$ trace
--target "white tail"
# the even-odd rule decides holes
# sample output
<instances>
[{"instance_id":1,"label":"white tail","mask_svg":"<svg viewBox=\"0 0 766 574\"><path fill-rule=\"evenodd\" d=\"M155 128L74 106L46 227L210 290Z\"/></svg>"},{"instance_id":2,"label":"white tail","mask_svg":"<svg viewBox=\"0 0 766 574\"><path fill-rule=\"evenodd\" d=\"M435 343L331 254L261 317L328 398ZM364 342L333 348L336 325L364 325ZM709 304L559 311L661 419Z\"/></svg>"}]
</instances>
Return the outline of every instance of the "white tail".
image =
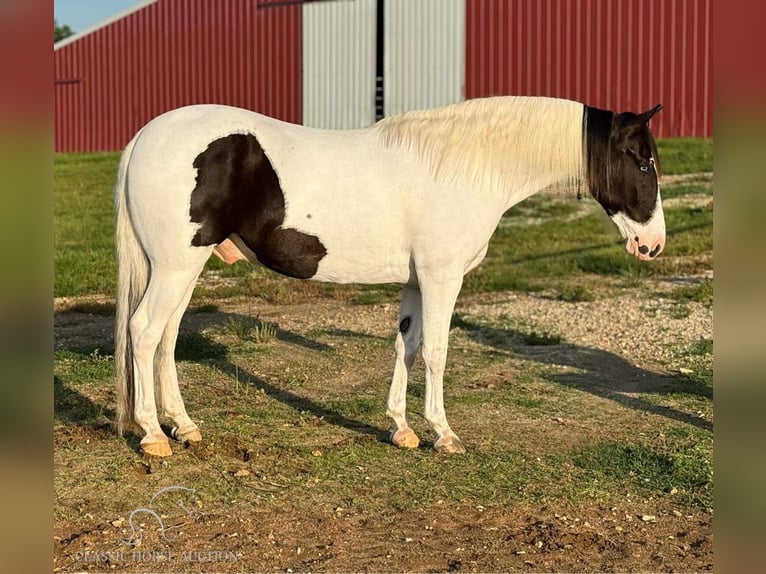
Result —
<instances>
[{"instance_id":1,"label":"white tail","mask_svg":"<svg viewBox=\"0 0 766 574\"><path fill-rule=\"evenodd\" d=\"M121 157L115 189L116 233L116 245L118 264L118 272L115 327L115 349L117 416L117 429L120 434L135 427L134 416L134 382L132 345L129 332L129 323L147 288L149 276L149 264L144 251L135 233L128 210L126 194L128 165L138 134L126 147Z\"/></svg>"}]
</instances>

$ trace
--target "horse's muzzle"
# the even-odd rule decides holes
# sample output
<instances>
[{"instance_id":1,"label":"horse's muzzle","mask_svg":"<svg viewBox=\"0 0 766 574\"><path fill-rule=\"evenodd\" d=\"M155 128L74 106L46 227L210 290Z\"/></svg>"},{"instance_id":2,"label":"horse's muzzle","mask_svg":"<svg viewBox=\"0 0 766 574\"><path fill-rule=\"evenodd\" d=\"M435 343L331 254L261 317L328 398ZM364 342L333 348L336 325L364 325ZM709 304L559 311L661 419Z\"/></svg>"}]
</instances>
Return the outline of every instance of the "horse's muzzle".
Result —
<instances>
[{"instance_id":1,"label":"horse's muzzle","mask_svg":"<svg viewBox=\"0 0 766 574\"><path fill-rule=\"evenodd\" d=\"M657 239L645 240L637 236L629 240L626 242L626 251L637 257L639 260L648 261L655 259L660 254L664 248L665 242L665 238Z\"/></svg>"}]
</instances>

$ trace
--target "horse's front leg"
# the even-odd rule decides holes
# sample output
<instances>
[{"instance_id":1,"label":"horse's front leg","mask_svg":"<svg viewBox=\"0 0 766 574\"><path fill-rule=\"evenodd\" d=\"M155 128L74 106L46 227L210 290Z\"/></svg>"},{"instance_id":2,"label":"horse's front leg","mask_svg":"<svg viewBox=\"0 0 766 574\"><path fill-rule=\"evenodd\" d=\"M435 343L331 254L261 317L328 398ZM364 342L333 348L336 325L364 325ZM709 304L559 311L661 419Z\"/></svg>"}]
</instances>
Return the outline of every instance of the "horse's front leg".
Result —
<instances>
[{"instance_id":1,"label":"horse's front leg","mask_svg":"<svg viewBox=\"0 0 766 574\"><path fill-rule=\"evenodd\" d=\"M399 316L399 326L395 344L396 358L393 377L388 398L387 413L394 421L396 425L396 431L392 432L391 439L396 446L404 448L417 448L419 444L419 438L409 426L406 419L406 392L409 375L418 349L420 345L422 333L422 310L420 290L414 286L404 285L402 291L402 299Z\"/></svg>"},{"instance_id":2,"label":"horse's front leg","mask_svg":"<svg viewBox=\"0 0 766 574\"><path fill-rule=\"evenodd\" d=\"M438 436L433 446L438 452L463 453L465 449L461 441L448 425L443 400L443 382L447 353L450 322L455 303L462 284L462 274L457 273L449 275L442 271L438 277L422 278L420 284L423 296L422 302L423 308L423 357L425 364L426 389L425 394L425 417Z\"/></svg>"}]
</instances>

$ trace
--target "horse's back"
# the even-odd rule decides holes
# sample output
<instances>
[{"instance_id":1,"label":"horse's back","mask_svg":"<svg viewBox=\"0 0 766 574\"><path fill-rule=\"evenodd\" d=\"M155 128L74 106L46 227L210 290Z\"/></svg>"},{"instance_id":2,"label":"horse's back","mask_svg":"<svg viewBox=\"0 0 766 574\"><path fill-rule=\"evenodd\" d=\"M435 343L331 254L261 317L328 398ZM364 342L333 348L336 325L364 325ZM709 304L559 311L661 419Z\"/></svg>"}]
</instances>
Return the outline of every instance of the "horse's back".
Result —
<instances>
[{"instance_id":1,"label":"horse's back","mask_svg":"<svg viewBox=\"0 0 766 574\"><path fill-rule=\"evenodd\" d=\"M264 209L282 211L277 227L320 239L325 253L311 277L321 280L375 282L406 281L410 275L411 219L405 214L413 205L411 189L422 188L428 181L427 170L413 158L381 145L374 128L355 130L324 130L295 125L243 109L214 105L195 105L167 112L148 123L139 133L128 164L128 200L137 230L155 244L162 241L181 246L207 246L222 241L228 228L208 213L193 213L193 206L235 201L247 205L249 221L258 221ZM262 165L270 172L269 206L262 206L264 197L253 171L243 177L248 161L243 160L242 144L258 151ZM244 181L235 199L220 175L210 176L221 185L209 184L203 194L200 182L211 174L223 173L233 161L243 166L242 173L234 175ZM214 231L204 241L199 238L206 225ZM308 272L296 276L309 277Z\"/></svg>"}]
</instances>

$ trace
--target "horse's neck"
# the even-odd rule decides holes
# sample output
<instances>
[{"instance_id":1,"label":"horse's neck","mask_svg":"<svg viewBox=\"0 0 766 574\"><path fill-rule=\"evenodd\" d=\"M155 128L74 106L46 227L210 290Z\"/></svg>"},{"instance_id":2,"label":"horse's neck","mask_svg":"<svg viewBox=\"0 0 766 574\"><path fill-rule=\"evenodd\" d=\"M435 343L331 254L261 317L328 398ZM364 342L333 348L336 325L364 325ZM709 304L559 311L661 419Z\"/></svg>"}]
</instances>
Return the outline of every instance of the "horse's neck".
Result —
<instances>
[{"instance_id":1,"label":"horse's neck","mask_svg":"<svg viewBox=\"0 0 766 574\"><path fill-rule=\"evenodd\" d=\"M500 194L507 208L546 188L552 187L560 192L583 178L582 117L582 105L575 102L546 99L524 99L522 103L521 112L509 113L507 119L502 114L490 119L489 129L478 129L476 135L484 136L486 140L476 139L471 146L474 150L484 150L484 155L477 154L481 167L473 172L492 193Z\"/></svg>"},{"instance_id":2,"label":"horse's neck","mask_svg":"<svg viewBox=\"0 0 766 574\"><path fill-rule=\"evenodd\" d=\"M537 172L524 174L520 177L515 178L510 176L503 187L499 192L503 195L505 203L506 210L526 199L544 190L549 189L555 192L559 192L571 184L570 180L577 176L574 169L571 174L560 171L556 172L542 170Z\"/></svg>"},{"instance_id":3,"label":"horse's neck","mask_svg":"<svg viewBox=\"0 0 766 574\"><path fill-rule=\"evenodd\" d=\"M385 119L375 127L385 146L396 146L418 156L428 167L429 172L436 181L446 185L454 184L457 190L471 189L483 195L485 200L504 203L509 206L558 181L568 178L576 179L583 172L582 128L583 106L577 102L547 98L526 98L505 97L471 101L432 110L417 111Z\"/></svg>"}]
</instances>

